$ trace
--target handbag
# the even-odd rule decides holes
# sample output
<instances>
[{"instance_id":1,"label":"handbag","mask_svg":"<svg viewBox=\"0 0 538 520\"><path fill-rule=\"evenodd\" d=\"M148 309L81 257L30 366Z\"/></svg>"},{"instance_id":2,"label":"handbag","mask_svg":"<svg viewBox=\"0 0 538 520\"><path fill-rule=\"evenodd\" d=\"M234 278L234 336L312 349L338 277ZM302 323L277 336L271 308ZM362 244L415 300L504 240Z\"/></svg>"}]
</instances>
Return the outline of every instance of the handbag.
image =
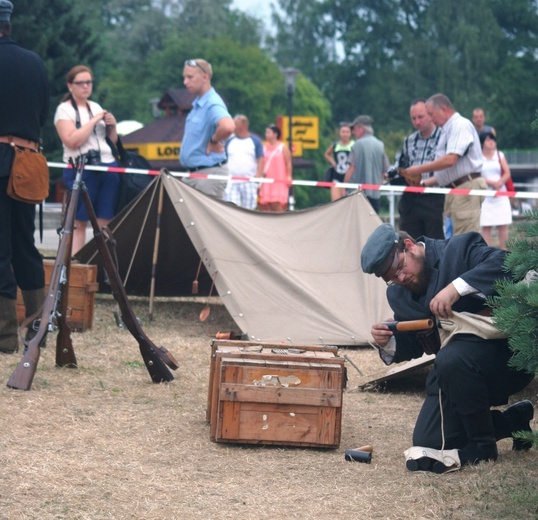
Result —
<instances>
[{"instance_id":1,"label":"handbag","mask_svg":"<svg viewBox=\"0 0 538 520\"><path fill-rule=\"evenodd\" d=\"M48 197L49 191L49 170L45 156L39 151L14 145L13 147L15 152L7 188L7 193L12 199L31 204L39 204Z\"/></svg>"},{"instance_id":2,"label":"handbag","mask_svg":"<svg viewBox=\"0 0 538 520\"><path fill-rule=\"evenodd\" d=\"M116 211L118 213L141 193L155 178L150 175L127 173L122 173ZM125 149L119 135L116 145L107 135L106 141L119 165L126 168L133 168L151 170L151 165L147 159L140 155Z\"/></svg>"}]
</instances>

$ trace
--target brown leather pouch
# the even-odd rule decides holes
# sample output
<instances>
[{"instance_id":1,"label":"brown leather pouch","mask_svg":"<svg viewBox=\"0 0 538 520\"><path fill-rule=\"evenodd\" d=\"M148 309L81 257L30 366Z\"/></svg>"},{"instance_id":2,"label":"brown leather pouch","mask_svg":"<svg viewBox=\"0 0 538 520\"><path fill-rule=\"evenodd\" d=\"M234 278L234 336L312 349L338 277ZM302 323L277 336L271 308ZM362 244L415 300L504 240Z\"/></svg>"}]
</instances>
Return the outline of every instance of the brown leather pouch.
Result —
<instances>
[{"instance_id":1,"label":"brown leather pouch","mask_svg":"<svg viewBox=\"0 0 538 520\"><path fill-rule=\"evenodd\" d=\"M49 195L49 171L46 159L41 152L21 147L14 145L15 154L8 183L7 194L12 198L19 201L32 204L39 204Z\"/></svg>"},{"instance_id":2,"label":"brown leather pouch","mask_svg":"<svg viewBox=\"0 0 538 520\"><path fill-rule=\"evenodd\" d=\"M433 328L419 331L416 334L417 340L423 349L426 354L436 354L440 350L441 344L438 328L435 325Z\"/></svg>"}]
</instances>

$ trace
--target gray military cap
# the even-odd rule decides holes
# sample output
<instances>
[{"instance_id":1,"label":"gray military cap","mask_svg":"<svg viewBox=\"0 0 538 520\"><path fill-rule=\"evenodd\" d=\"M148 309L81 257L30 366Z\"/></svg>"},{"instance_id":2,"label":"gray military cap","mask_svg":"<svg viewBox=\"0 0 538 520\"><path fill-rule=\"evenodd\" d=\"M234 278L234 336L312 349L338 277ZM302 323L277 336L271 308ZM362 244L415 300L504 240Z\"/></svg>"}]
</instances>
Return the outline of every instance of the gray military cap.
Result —
<instances>
[{"instance_id":1,"label":"gray military cap","mask_svg":"<svg viewBox=\"0 0 538 520\"><path fill-rule=\"evenodd\" d=\"M353 122L353 126L372 126L373 122L373 120L370 116L366 115L358 115Z\"/></svg>"},{"instance_id":2,"label":"gray military cap","mask_svg":"<svg viewBox=\"0 0 538 520\"><path fill-rule=\"evenodd\" d=\"M364 272L370 274L374 274L378 277L386 278L385 275L389 274L397 269L398 261L398 235L392 226L388 224L383 224L374 230L374 231L367 240L361 252L361 267Z\"/></svg>"},{"instance_id":3,"label":"gray military cap","mask_svg":"<svg viewBox=\"0 0 538 520\"><path fill-rule=\"evenodd\" d=\"M13 5L10 1L6 0L0 0L0 21L5 22L9 22L11 17L11 14L13 10Z\"/></svg>"}]
</instances>

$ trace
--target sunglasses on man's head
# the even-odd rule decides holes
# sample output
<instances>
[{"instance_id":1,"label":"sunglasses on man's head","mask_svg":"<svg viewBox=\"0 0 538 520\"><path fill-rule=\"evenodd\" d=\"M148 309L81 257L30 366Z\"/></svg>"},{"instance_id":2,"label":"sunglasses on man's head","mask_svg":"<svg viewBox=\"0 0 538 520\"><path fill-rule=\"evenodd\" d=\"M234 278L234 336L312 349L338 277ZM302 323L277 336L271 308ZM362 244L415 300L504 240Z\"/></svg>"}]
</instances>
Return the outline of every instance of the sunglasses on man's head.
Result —
<instances>
[{"instance_id":1,"label":"sunglasses on man's head","mask_svg":"<svg viewBox=\"0 0 538 520\"><path fill-rule=\"evenodd\" d=\"M200 68L205 74L209 73L198 63L198 61L194 59L190 59L185 61L185 66L193 67L197 67Z\"/></svg>"}]
</instances>

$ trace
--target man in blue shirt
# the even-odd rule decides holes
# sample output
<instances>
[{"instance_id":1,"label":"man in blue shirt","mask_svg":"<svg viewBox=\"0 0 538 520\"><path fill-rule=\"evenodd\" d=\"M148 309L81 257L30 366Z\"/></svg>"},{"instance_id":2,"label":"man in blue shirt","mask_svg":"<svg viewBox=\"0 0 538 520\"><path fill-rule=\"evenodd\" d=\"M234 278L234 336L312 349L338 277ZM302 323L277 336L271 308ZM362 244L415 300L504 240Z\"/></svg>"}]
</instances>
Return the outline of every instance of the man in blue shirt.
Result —
<instances>
[{"instance_id":1,"label":"man in blue shirt","mask_svg":"<svg viewBox=\"0 0 538 520\"><path fill-rule=\"evenodd\" d=\"M180 154L180 163L191 172L201 172L202 177L191 177L183 179L185 183L205 193L222 199L227 182L228 170L226 163L225 142L234 133L235 125L222 99L211 85L212 67L207 61L200 59L186 60L183 72L184 84L188 91L197 96L193 102L193 107L187 118ZM221 175L222 179L210 180L206 176L211 174Z\"/></svg>"}]
</instances>

